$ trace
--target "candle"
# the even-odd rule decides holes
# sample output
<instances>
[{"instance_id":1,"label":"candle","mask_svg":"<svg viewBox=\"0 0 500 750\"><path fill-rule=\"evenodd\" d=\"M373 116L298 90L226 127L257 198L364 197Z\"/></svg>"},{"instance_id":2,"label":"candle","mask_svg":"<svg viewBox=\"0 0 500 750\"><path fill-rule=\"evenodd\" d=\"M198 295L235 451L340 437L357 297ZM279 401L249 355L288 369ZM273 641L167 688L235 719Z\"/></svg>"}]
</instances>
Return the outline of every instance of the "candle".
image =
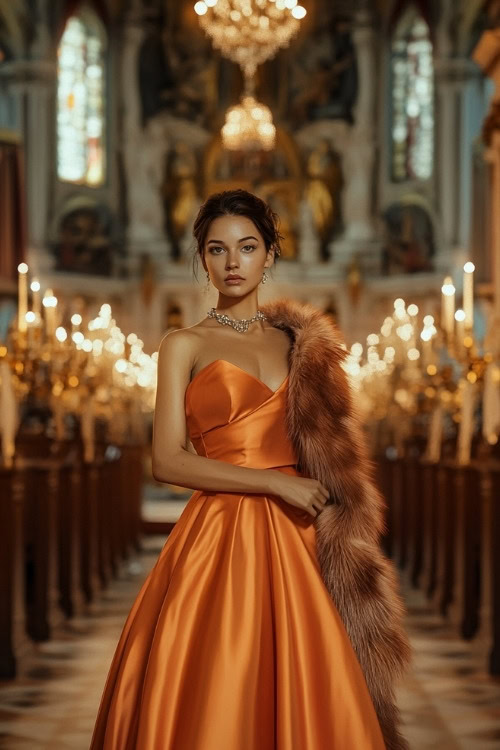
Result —
<instances>
[{"instance_id":1,"label":"candle","mask_svg":"<svg viewBox=\"0 0 500 750\"><path fill-rule=\"evenodd\" d=\"M68 334L66 330L63 326L58 326L55 331L55 345L58 351L63 352L67 346Z\"/></svg>"},{"instance_id":2,"label":"candle","mask_svg":"<svg viewBox=\"0 0 500 750\"><path fill-rule=\"evenodd\" d=\"M457 462L461 464L465 464L469 463L471 455L471 446L474 429L474 414L476 401L478 393L477 388L477 383L467 379L464 385L462 396L461 419L459 427L457 446Z\"/></svg>"},{"instance_id":3,"label":"candle","mask_svg":"<svg viewBox=\"0 0 500 750\"><path fill-rule=\"evenodd\" d=\"M463 308L465 315L465 328L470 331L473 327L473 274L475 267L471 261L465 263L463 268L464 272L463 281Z\"/></svg>"},{"instance_id":4,"label":"candle","mask_svg":"<svg viewBox=\"0 0 500 750\"><path fill-rule=\"evenodd\" d=\"M55 333L56 338L61 344L62 345L67 339L68 335L66 329L62 326L60 326L56 328Z\"/></svg>"},{"instance_id":5,"label":"candle","mask_svg":"<svg viewBox=\"0 0 500 750\"><path fill-rule=\"evenodd\" d=\"M36 316L36 324L38 325L41 321L41 307L40 288L40 284L37 279L33 279L31 283L30 288L32 292L32 309Z\"/></svg>"},{"instance_id":6,"label":"candle","mask_svg":"<svg viewBox=\"0 0 500 750\"><path fill-rule=\"evenodd\" d=\"M15 451L15 439L17 430L19 423L19 411L9 366L6 360L0 361L0 433L1 438L0 445L4 466L12 468Z\"/></svg>"},{"instance_id":7,"label":"candle","mask_svg":"<svg viewBox=\"0 0 500 750\"><path fill-rule=\"evenodd\" d=\"M433 363L435 358L433 348L433 336L438 332L434 324L434 317L431 315L425 315L423 319L423 328L420 334L420 336L422 343L422 366L427 369L428 366Z\"/></svg>"},{"instance_id":8,"label":"candle","mask_svg":"<svg viewBox=\"0 0 500 750\"><path fill-rule=\"evenodd\" d=\"M443 428L443 417L444 415L442 406L436 406L433 411L429 423L428 438L425 455L426 459L433 462L437 462L440 460Z\"/></svg>"},{"instance_id":9,"label":"candle","mask_svg":"<svg viewBox=\"0 0 500 750\"><path fill-rule=\"evenodd\" d=\"M43 304L45 311L46 333L47 337L54 335L56 327L56 314L57 298L53 294L52 289L46 289L43 300Z\"/></svg>"},{"instance_id":10,"label":"candle","mask_svg":"<svg viewBox=\"0 0 500 750\"><path fill-rule=\"evenodd\" d=\"M465 329L465 322L466 316L464 310L460 309L455 312L456 330L456 339L457 351L460 352L464 345Z\"/></svg>"},{"instance_id":11,"label":"candle","mask_svg":"<svg viewBox=\"0 0 500 750\"><path fill-rule=\"evenodd\" d=\"M34 311L27 311L25 318L27 325L27 329L28 345L33 347L34 339L34 326L36 321L36 317Z\"/></svg>"},{"instance_id":12,"label":"candle","mask_svg":"<svg viewBox=\"0 0 500 750\"><path fill-rule=\"evenodd\" d=\"M422 353L422 365L426 368L432 361L432 348L431 337L430 332L425 329L421 332L421 336L422 345L421 343Z\"/></svg>"},{"instance_id":13,"label":"candle","mask_svg":"<svg viewBox=\"0 0 500 750\"><path fill-rule=\"evenodd\" d=\"M451 276L446 276L442 288L442 312L441 323L444 330L449 336L453 336L454 324L455 298L455 288L452 282Z\"/></svg>"},{"instance_id":14,"label":"candle","mask_svg":"<svg viewBox=\"0 0 500 750\"><path fill-rule=\"evenodd\" d=\"M79 313L75 313L71 316L72 330L73 333L79 330L79 326L81 325L82 321L82 317Z\"/></svg>"},{"instance_id":15,"label":"candle","mask_svg":"<svg viewBox=\"0 0 500 750\"><path fill-rule=\"evenodd\" d=\"M500 369L494 362L490 362L486 367L484 373L483 404L482 414L483 414L482 432L484 437L488 443L493 445L498 442L498 435L500 424Z\"/></svg>"},{"instance_id":16,"label":"candle","mask_svg":"<svg viewBox=\"0 0 500 750\"><path fill-rule=\"evenodd\" d=\"M18 329L20 333L25 333L27 329L27 324L26 319L28 295L27 288L27 279L28 265L25 263L20 263L17 268L18 272Z\"/></svg>"}]
</instances>

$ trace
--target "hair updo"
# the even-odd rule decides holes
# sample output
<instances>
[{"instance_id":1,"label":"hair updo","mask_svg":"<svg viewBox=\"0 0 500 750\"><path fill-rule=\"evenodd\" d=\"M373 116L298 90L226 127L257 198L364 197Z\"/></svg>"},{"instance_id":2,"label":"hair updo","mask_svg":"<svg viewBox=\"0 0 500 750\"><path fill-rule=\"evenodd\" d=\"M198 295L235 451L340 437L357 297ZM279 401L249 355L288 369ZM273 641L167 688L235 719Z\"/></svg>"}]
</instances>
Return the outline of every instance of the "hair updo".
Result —
<instances>
[{"instance_id":1,"label":"hair updo","mask_svg":"<svg viewBox=\"0 0 500 750\"><path fill-rule=\"evenodd\" d=\"M195 256L203 257L203 250L211 222L215 219L226 215L245 216L255 224L265 243L266 250L275 249L275 260L281 253L281 241L283 237L278 230L279 220L277 215L266 202L255 195L243 189L233 189L224 191L210 195L200 208L193 227L193 232L197 245Z\"/></svg>"}]
</instances>

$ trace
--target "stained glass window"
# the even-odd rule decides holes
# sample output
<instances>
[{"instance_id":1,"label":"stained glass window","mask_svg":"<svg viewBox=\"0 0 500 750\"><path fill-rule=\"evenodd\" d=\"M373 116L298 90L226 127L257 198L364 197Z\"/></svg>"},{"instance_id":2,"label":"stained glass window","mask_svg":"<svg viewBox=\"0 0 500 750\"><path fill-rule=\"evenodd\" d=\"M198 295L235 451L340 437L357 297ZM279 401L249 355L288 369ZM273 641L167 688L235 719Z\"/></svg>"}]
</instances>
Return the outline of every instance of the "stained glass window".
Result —
<instances>
[{"instance_id":1,"label":"stained glass window","mask_svg":"<svg viewBox=\"0 0 500 750\"><path fill-rule=\"evenodd\" d=\"M417 16L405 30L397 32L392 42L391 59L392 87L392 118L391 129L392 151L392 180L397 181L415 179L425 180L431 176L433 165L434 137L434 98L432 45L429 35L429 28L423 19Z\"/></svg>"},{"instance_id":2,"label":"stained glass window","mask_svg":"<svg viewBox=\"0 0 500 750\"><path fill-rule=\"evenodd\" d=\"M67 22L58 50L57 125L57 162L58 176L61 180L94 186L101 184L105 178L105 151L104 147L105 129L104 109L105 105L105 67L104 54L105 34L98 19L88 10L72 17Z\"/></svg>"}]
</instances>

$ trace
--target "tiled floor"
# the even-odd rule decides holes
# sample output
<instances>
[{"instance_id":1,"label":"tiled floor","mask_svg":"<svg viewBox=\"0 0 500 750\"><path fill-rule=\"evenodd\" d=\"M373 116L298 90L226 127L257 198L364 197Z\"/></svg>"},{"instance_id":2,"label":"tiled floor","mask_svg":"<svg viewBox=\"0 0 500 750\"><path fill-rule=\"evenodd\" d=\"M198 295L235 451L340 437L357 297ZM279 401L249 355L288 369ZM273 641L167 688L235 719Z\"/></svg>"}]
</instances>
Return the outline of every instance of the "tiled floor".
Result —
<instances>
[{"instance_id":1,"label":"tiled floor","mask_svg":"<svg viewBox=\"0 0 500 750\"><path fill-rule=\"evenodd\" d=\"M414 654L413 671L400 688L398 699L405 727L405 733L413 750L500 750L500 679L492 678L485 670L484 656L478 654L477 644L465 642L456 636L454 628L433 612L422 594L402 584L408 613L406 626L410 635Z\"/></svg>"},{"instance_id":2,"label":"tiled floor","mask_svg":"<svg viewBox=\"0 0 500 750\"><path fill-rule=\"evenodd\" d=\"M87 750L100 697L109 664L123 623L138 589L160 552L165 539L158 537L144 538L144 551L129 563L99 602L91 616L79 618L58 632L56 638L40 646L37 653L24 664L22 673L16 681L0 683L0 748L7 750ZM407 625L415 652L414 671L399 689L398 699L402 712L405 733L413 750L491 750L500 748L500 682L488 677L470 646L454 636L452 629L432 613L418 592L405 590L408 612Z\"/></svg>"}]
</instances>

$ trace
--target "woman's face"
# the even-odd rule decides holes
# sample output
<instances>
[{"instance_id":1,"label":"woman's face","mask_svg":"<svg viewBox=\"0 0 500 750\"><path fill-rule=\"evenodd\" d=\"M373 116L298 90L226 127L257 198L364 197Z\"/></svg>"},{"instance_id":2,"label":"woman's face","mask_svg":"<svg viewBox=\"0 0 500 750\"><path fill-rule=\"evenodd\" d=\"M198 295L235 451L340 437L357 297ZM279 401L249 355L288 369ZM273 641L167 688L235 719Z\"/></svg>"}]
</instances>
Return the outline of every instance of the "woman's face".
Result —
<instances>
[{"instance_id":1,"label":"woman's face","mask_svg":"<svg viewBox=\"0 0 500 750\"><path fill-rule=\"evenodd\" d=\"M274 250L267 251L263 238L252 220L244 216L225 215L217 218L210 224L205 241L204 252L204 264L212 282L221 294L231 297L237 297L245 295L256 287L261 281L264 269L272 265L274 257ZM237 281L230 282L227 277L232 275L242 277Z\"/></svg>"}]
</instances>

